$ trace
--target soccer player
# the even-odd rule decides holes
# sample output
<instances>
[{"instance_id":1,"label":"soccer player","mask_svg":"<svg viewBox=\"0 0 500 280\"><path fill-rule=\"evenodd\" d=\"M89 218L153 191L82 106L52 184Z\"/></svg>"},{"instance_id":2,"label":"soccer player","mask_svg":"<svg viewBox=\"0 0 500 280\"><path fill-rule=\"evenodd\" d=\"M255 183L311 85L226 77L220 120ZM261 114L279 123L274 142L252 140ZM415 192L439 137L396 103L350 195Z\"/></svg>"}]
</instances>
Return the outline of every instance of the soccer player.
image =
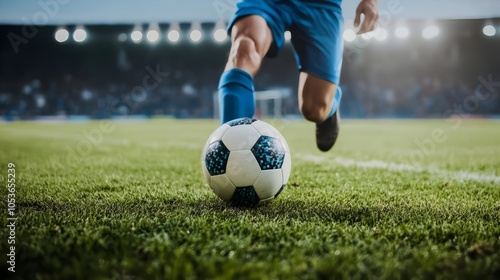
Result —
<instances>
[{"instance_id":1,"label":"soccer player","mask_svg":"<svg viewBox=\"0 0 500 280\"><path fill-rule=\"evenodd\" d=\"M305 119L316 123L316 140L318 148L322 151L329 151L337 139L339 131L339 116L338 109L342 94L339 84L343 52L343 20L340 0L242 0L237 5L237 9L227 29L231 37L232 44L227 64L219 82L219 95L222 123L241 117L253 117L255 109L253 78L259 70L263 58L275 56L284 43L284 31L289 30L292 35L291 41L293 45L298 68L300 72L298 84L298 98L299 108ZM374 29L378 19L377 0L362 0L357 9L354 25L359 28L358 34L368 32ZM365 17L361 24L361 13Z\"/></svg>"}]
</instances>

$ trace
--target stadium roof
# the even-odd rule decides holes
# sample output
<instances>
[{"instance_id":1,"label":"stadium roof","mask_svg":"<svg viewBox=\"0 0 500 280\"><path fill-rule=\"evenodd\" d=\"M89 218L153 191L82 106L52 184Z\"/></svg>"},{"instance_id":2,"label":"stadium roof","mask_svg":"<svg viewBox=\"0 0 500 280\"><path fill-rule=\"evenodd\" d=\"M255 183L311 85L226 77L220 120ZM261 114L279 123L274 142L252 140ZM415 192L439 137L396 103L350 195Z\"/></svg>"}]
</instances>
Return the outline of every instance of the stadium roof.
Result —
<instances>
[{"instance_id":1,"label":"stadium roof","mask_svg":"<svg viewBox=\"0 0 500 280\"><path fill-rule=\"evenodd\" d=\"M128 24L157 22L161 23L198 21L203 22L214 22L223 20L227 21L235 7L236 0L144 0L140 1L124 0L21 0L2 1L0 3L0 24L26 24L47 25L72 24ZM500 17L500 5L497 0L379 0L379 6L383 19L451 19L464 19L493 18ZM344 16L347 20L353 18L355 9L360 0L346 0L343 2Z\"/></svg>"}]
</instances>

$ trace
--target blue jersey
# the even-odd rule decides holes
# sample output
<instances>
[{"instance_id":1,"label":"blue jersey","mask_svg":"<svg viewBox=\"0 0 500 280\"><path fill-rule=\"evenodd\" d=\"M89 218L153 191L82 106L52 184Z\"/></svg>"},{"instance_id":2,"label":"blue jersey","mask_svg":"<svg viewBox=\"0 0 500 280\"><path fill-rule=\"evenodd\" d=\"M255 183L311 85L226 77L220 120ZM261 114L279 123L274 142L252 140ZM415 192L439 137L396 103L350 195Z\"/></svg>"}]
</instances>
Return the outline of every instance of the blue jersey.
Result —
<instances>
[{"instance_id":1,"label":"blue jersey","mask_svg":"<svg viewBox=\"0 0 500 280\"><path fill-rule=\"evenodd\" d=\"M338 84L341 70L343 50L343 40L342 36L343 20L340 0L243 0L237 4L237 9L228 27L229 34L233 25L239 18L250 15L258 15L265 19L273 35L273 42L267 56L271 57L275 56L284 43L284 33L287 29L291 32L297 65L300 71L306 72L331 82Z\"/></svg>"}]
</instances>

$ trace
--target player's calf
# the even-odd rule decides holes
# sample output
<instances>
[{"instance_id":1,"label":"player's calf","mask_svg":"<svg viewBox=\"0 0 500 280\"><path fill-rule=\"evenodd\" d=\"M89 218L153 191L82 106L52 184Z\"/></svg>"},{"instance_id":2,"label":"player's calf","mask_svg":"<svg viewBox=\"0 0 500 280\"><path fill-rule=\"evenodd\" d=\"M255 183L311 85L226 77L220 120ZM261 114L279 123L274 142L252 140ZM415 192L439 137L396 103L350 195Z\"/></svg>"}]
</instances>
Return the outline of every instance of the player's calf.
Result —
<instances>
[{"instance_id":1,"label":"player's calf","mask_svg":"<svg viewBox=\"0 0 500 280\"><path fill-rule=\"evenodd\" d=\"M300 110L306 120L317 123L323 122L327 118L328 118L331 111L331 102L327 102L326 100L314 100L312 101L303 101L300 105Z\"/></svg>"}]
</instances>

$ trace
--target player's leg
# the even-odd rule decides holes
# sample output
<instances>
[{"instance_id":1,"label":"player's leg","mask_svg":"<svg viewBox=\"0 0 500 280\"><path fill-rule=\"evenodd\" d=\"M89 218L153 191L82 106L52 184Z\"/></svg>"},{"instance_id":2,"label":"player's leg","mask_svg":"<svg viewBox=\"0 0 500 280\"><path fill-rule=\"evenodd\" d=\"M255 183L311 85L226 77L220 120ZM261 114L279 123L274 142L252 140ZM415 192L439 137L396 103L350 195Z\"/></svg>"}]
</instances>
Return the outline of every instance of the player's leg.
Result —
<instances>
[{"instance_id":1,"label":"player's leg","mask_svg":"<svg viewBox=\"0 0 500 280\"><path fill-rule=\"evenodd\" d=\"M232 44L227 64L225 70L226 71L236 68L246 71L253 76L256 74L260 67L262 60L268 51L271 45L273 39L271 31L265 19L258 15L249 15L237 20L231 31L231 38Z\"/></svg>"},{"instance_id":2,"label":"player's leg","mask_svg":"<svg viewBox=\"0 0 500 280\"><path fill-rule=\"evenodd\" d=\"M231 38L232 44L225 70L220 79L219 86L219 92L221 119L222 123L235 119L243 117L253 117L255 108L253 77L259 70L262 60L268 51L273 41L273 37L270 29L266 21L263 17L256 15L248 15L237 20L232 27L231 32Z\"/></svg>"},{"instance_id":3,"label":"player's leg","mask_svg":"<svg viewBox=\"0 0 500 280\"><path fill-rule=\"evenodd\" d=\"M342 35L342 12L339 3L325 1L322 5L305 2L296 2L296 9L301 12L294 20L292 28L292 40L300 73L298 96L300 110L306 119L316 123L316 140L318 148L323 151L331 149L337 138L339 130L338 108L342 94L339 85L343 46Z\"/></svg>"},{"instance_id":4,"label":"player's leg","mask_svg":"<svg viewBox=\"0 0 500 280\"><path fill-rule=\"evenodd\" d=\"M299 77L298 98L299 108L304 117L308 120L317 123L319 123L325 120L334 113L334 101L337 85L333 83L303 71L302 70Z\"/></svg>"},{"instance_id":5,"label":"player's leg","mask_svg":"<svg viewBox=\"0 0 500 280\"><path fill-rule=\"evenodd\" d=\"M316 140L318 148L323 151L328 151L334 145L339 133L339 114L337 113L342 93L340 89L336 84L303 71L299 75L299 85L298 94L299 108L305 118L308 120L316 123Z\"/></svg>"}]
</instances>

